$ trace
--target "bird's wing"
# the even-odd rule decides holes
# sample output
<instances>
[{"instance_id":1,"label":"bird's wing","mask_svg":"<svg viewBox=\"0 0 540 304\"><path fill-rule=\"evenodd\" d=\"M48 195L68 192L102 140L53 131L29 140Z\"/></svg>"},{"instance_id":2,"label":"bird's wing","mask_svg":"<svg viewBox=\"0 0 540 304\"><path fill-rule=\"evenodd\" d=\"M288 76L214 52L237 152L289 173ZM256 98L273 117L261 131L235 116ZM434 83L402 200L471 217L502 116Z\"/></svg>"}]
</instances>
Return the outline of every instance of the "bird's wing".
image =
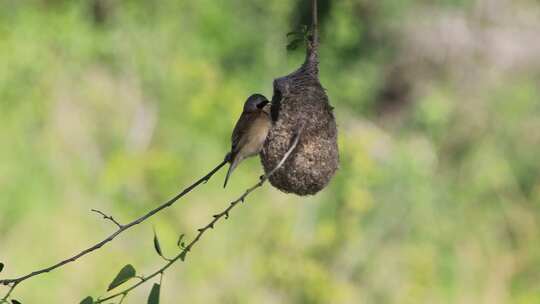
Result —
<instances>
[{"instance_id":1,"label":"bird's wing","mask_svg":"<svg viewBox=\"0 0 540 304\"><path fill-rule=\"evenodd\" d=\"M241 141L244 136L248 131L252 122L256 117L257 116L252 113L243 113L237 122L233 131L231 139L232 147L231 152L236 153L240 145L239 145Z\"/></svg>"}]
</instances>

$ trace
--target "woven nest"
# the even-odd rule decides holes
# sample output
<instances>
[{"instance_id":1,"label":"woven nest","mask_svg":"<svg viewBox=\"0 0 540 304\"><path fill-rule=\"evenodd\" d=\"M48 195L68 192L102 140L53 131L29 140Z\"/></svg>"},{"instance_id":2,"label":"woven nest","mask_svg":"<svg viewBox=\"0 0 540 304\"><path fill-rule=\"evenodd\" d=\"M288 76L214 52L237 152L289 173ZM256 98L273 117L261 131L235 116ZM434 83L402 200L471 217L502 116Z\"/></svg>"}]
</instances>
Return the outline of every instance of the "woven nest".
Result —
<instances>
[{"instance_id":1,"label":"woven nest","mask_svg":"<svg viewBox=\"0 0 540 304\"><path fill-rule=\"evenodd\" d=\"M270 183L281 191L303 195L313 195L326 187L339 167L339 153L337 143L337 129L332 107L329 103L328 97L318 78L318 43L316 38L312 38L309 43L305 62L298 70L289 75L274 80L274 95L272 99L272 118L274 123L260 155L263 167L266 173L274 169L289 148L296 134L301 131L297 147L280 169L275 172L269 179Z\"/></svg>"}]
</instances>

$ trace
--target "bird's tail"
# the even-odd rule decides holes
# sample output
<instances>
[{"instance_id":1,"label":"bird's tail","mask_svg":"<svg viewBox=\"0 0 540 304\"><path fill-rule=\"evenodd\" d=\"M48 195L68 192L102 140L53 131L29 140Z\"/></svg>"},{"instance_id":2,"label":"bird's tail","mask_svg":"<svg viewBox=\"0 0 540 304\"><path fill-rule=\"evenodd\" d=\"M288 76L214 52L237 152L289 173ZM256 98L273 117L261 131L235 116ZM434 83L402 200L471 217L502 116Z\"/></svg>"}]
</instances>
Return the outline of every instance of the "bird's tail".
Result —
<instances>
[{"instance_id":1,"label":"bird's tail","mask_svg":"<svg viewBox=\"0 0 540 304\"><path fill-rule=\"evenodd\" d=\"M231 174L238 164L239 160L239 158L237 157L232 157L231 155L231 163L229 168L227 172L223 187L225 188L227 184L229 178Z\"/></svg>"}]
</instances>

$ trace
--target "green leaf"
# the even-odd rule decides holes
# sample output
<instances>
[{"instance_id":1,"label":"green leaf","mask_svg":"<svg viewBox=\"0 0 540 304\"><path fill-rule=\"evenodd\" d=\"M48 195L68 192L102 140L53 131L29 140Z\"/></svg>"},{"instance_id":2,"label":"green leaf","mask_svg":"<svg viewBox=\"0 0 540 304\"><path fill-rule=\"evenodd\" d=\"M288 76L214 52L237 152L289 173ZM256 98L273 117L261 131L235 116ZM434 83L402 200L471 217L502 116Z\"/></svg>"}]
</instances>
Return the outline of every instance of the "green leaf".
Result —
<instances>
[{"instance_id":1,"label":"green leaf","mask_svg":"<svg viewBox=\"0 0 540 304\"><path fill-rule=\"evenodd\" d=\"M94 302L93 298L89 296L85 298L79 303L82 304L93 304Z\"/></svg>"},{"instance_id":2,"label":"green leaf","mask_svg":"<svg viewBox=\"0 0 540 304\"><path fill-rule=\"evenodd\" d=\"M155 283L152 288L148 298L148 304L159 304L160 300L160 284Z\"/></svg>"},{"instance_id":3,"label":"green leaf","mask_svg":"<svg viewBox=\"0 0 540 304\"><path fill-rule=\"evenodd\" d=\"M22 304L22 303L16 300L13 299L11 300L12 304Z\"/></svg>"},{"instance_id":4,"label":"green leaf","mask_svg":"<svg viewBox=\"0 0 540 304\"><path fill-rule=\"evenodd\" d=\"M178 241L177 242L177 246L181 248L185 247L183 245L183 239L185 235L186 234L181 234L179 237Z\"/></svg>"},{"instance_id":5,"label":"green leaf","mask_svg":"<svg viewBox=\"0 0 540 304\"><path fill-rule=\"evenodd\" d=\"M187 253L187 251L185 250L181 252L180 255L180 260L183 261L184 261Z\"/></svg>"},{"instance_id":6,"label":"green leaf","mask_svg":"<svg viewBox=\"0 0 540 304\"><path fill-rule=\"evenodd\" d=\"M292 40L287 46L287 50L291 51L296 49L300 46L299 45L305 40L299 38Z\"/></svg>"},{"instance_id":7,"label":"green leaf","mask_svg":"<svg viewBox=\"0 0 540 304\"><path fill-rule=\"evenodd\" d=\"M107 290L108 291L109 291L124 283L130 279L136 276L136 271L132 265L128 264L122 268L115 278L110 284Z\"/></svg>"},{"instance_id":8,"label":"green leaf","mask_svg":"<svg viewBox=\"0 0 540 304\"><path fill-rule=\"evenodd\" d=\"M165 258L162 253L161 247L159 241L159 240L155 231L154 229L154 240L153 238L154 247L156 251L161 257Z\"/></svg>"},{"instance_id":9,"label":"green leaf","mask_svg":"<svg viewBox=\"0 0 540 304\"><path fill-rule=\"evenodd\" d=\"M299 32L295 31L292 31L288 33L287 32L286 37L292 36L296 36L299 35Z\"/></svg>"},{"instance_id":10,"label":"green leaf","mask_svg":"<svg viewBox=\"0 0 540 304\"><path fill-rule=\"evenodd\" d=\"M0 263L0 272L2 272L2 269L3 271L5 265L2 263Z\"/></svg>"}]
</instances>

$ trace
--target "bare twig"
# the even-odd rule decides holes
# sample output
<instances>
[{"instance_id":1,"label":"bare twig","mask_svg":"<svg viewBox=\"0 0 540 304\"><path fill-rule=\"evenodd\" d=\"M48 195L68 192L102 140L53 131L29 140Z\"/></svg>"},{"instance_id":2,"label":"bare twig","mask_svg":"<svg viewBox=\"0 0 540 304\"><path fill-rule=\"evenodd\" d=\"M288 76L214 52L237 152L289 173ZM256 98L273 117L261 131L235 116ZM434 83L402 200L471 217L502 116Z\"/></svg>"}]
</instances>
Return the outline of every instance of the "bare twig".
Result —
<instances>
[{"instance_id":1,"label":"bare twig","mask_svg":"<svg viewBox=\"0 0 540 304\"><path fill-rule=\"evenodd\" d=\"M318 75L318 65L319 57L318 53L319 43L318 7L317 0L312 0L312 23L309 38L307 42L306 55L304 66L308 67L313 72Z\"/></svg>"},{"instance_id":2,"label":"bare twig","mask_svg":"<svg viewBox=\"0 0 540 304\"><path fill-rule=\"evenodd\" d=\"M313 38L313 42L316 48L318 46L319 42L318 23L318 9L317 0L312 0L312 24Z\"/></svg>"},{"instance_id":3,"label":"bare twig","mask_svg":"<svg viewBox=\"0 0 540 304\"><path fill-rule=\"evenodd\" d=\"M103 216L103 218L109 220L115 224L119 229L122 229L123 225L121 224L116 220L112 216L108 215L101 211L96 209L91 209L91 211L99 214Z\"/></svg>"},{"instance_id":4,"label":"bare twig","mask_svg":"<svg viewBox=\"0 0 540 304\"><path fill-rule=\"evenodd\" d=\"M144 215L123 226L111 217L97 210L92 210L104 216L104 218L111 220L120 228L103 240L85 249L79 253L69 258L63 260L51 266L37 270L17 278L5 279L0 280L0 285L5 285L10 287L7 294L0 300L0 303L6 300L17 286L24 281L35 276L50 272L69 263L73 262L90 253L100 248L114 239L119 235L134 226L143 222L157 213L170 206L201 184L206 182L228 162L228 155L224 160L207 174L166 202L150 211Z\"/></svg>"},{"instance_id":5,"label":"bare twig","mask_svg":"<svg viewBox=\"0 0 540 304\"><path fill-rule=\"evenodd\" d=\"M231 211L237 204L244 201L248 195L258 188L263 186L266 181L279 169L282 167L286 160L287 160L298 144L303 129L303 125L298 131L293 140L290 147L276 166L267 174L262 176L258 183L249 188L239 197L230 203L228 207L221 212L213 215L213 219L208 224L203 227L198 229L198 233L192 241L180 251L180 253L170 260L162 267L135 284L123 290L106 297L98 299L95 304L104 302L118 297L122 297L122 299L130 292L158 275L161 275L160 280L161 281L164 272L171 266L179 260L184 261L188 252L191 250L194 245L198 243L207 230L212 229L219 220L223 218L228 219Z\"/></svg>"},{"instance_id":6,"label":"bare twig","mask_svg":"<svg viewBox=\"0 0 540 304\"><path fill-rule=\"evenodd\" d=\"M1 299L0 300L0 304L3 303L7 303L7 300L11 294L18 284L19 283L14 283L9 286L9 289L5 296Z\"/></svg>"}]
</instances>

